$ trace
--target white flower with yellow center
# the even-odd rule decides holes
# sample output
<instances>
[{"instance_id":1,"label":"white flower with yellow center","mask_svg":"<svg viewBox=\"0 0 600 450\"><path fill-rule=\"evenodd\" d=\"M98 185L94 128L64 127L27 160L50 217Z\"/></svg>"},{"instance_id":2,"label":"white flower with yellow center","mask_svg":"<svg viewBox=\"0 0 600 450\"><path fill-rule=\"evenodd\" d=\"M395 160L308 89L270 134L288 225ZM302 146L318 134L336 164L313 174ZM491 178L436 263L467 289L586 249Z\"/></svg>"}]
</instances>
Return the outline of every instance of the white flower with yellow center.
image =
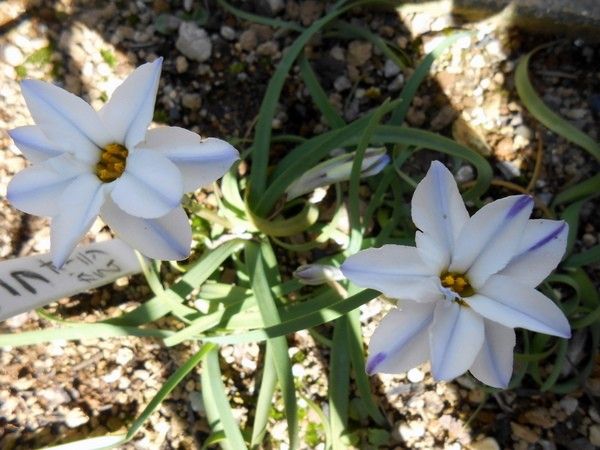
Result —
<instances>
[{"instance_id":1,"label":"white flower with yellow center","mask_svg":"<svg viewBox=\"0 0 600 450\"><path fill-rule=\"evenodd\" d=\"M368 372L401 373L430 359L434 378L441 380L449 380L469 370L480 381L495 387L507 387L512 373L515 326L568 339L571 335L569 323L563 313L551 300L535 289L559 263L565 251L568 228L566 222L551 220L529 220L533 205L531 197L523 195L512 196L489 203L470 218L452 175L441 163L435 161L416 189L412 201L412 219L419 230L416 235L416 247L392 245L364 250L348 258L341 267L343 274L358 286L375 289L392 298L399 300L398 308L391 311L378 326L369 344Z\"/></svg>"},{"instance_id":2,"label":"white flower with yellow center","mask_svg":"<svg viewBox=\"0 0 600 450\"><path fill-rule=\"evenodd\" d=\"M163 127L147 130L152 118L162 63L162 58L138 67L115 91L111 99L97 112L80 98L53 85L29 79L22 82L22 92L36 125L16 128L9 133L17 146L33 165L17 174L9 184L7 196L14 206L27 213L51 217L51 252L54 265L62 265L99 214L120 238L145 255L154 259L177 260L186 258L190 253L191 229L188 219L180 203L183 193L211 183L221 177L239 157L237 150L224 141L213 138L204 139L194 133L178 127Z\"/></svg>"}]
</instances>

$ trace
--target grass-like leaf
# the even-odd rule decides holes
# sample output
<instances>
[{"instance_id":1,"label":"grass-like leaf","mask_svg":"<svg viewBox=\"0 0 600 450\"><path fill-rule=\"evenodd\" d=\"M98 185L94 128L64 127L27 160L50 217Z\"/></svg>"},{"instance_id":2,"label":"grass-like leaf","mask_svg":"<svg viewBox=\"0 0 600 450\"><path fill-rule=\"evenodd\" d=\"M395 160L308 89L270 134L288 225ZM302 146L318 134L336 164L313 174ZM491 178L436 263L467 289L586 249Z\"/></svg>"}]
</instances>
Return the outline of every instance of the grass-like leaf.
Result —
<instances>
[{"instance_id":1,"label":"grass-like leaf","mask_svg":"<svg viewBox=\"0 0 600 450\"><path fill-rule=\"evenodd\" d=\"M343 126L346 124L344 120L330 103L327 95L320 84L309 62L305 57L301 57L299 61L300 73L311 96L315 104L331 128L338 128Z\"/></svg>"},{"instance_id":2,"label":"grass-like leaf","mask_svg":"<svg viewBox=\"0 0 600 450\"><path fill-rule=\"evenodd\" d=\"M329 365L329 393L330 423L332 438L332 446L333 450L343 450L345 446L341 438L346 431L348 424L348 409L350 393L349 376L350 378L350 361L346 346L348 341L348 320L346 316L342 316L336 320L332 343L330 360Z\"/></svg>"},{"instance_id":3,"label":"grass-like leaf","mask_svg":"<svg viewBox=\"0 0 600 450\"><path fill-rule=\"evenodd\" d=\"M277 283L276 261L268 243L264 242L259 247L249 244L246 248L246 257L252 284L252 289L257 300L258 306L264 323L267 327L281 325L279 313L269 286ZM275 368L279 385L282 392L288 428L289 446L292 450L298 447L298 428L297 403L287 344L285 337L281 336L268 339L272 352L271 361Z\"/></svg>"},{"instance_id":4,"label":"grass-like leaf","mask_svg":"<svg viewBox=\"0 0 600 450\"><path fill-rule=\"evenodd\" d=\"M549 129L563 137L587 150L595 159L600 160L600 144L595 141L588 135L578 129L546 106L535 90L530 81L528 73L528 68L530 59L536 52L554 44L546 44L536 48L520 59L515 72L515 85L519 96L524 105L532 115Z\"/></svg>"},{"instance_id":5,"label":"grass-like leaf","mask_svg":"<svg viewBox=\"0 0 600 450\"><path fill-rule=\"evenodd\" d=\"M215 346L211 344L206 344L171 375L145 408L142 412L135 420L129 429L127 435L127 440L133 438L142 425L162 402L183 379L189 373L199 364L201 360L207 356L211 351L216 351Z\"/></svg>"},{"instance_id":6,"label":"grass-like leaf","mask_svg":"<svg viewBox=\"0 0 600 450\"><path fill-rule=\"evenodd\" d=\"M17 333L12 333L0 335L0 347L9 346L22 346L43 343L58 340L80 340L102 338L108 338L126 336L151 337L164 339L172 335L174 331L148 328L141 328L129 326L107 324L103 323L82 323L80 324L71 324L67 327L53 328Z\"/></svg>"},{"instance_id":7,"label":"grass-like leaf","mask_svg":"<svg viewBox=\"0 0 600 450\"><path fill-rule=\"evenodd\" d=\"M223 431L226 439L220 443L225 449L232 450L242 450L247 449L246 443L235 419L233 416L221 377L221 372L219 364L218 348L212 347L204 354L204 363L201 376L202 392L209 422L214 431Z\"/></svg>"},{"instance_id":8,"label":"grass-like leaf","mask_svg":"<svg viewBox=\"0 0 600 450\"><path fill-rule=\"evenodd\" d=\"M273 359L273 349L271 343L267 341L264 362L265 360L258 397L255 410L253 427L252 430L251 447L256 448L260 447L265 435L274 395L277 383L277 375Z\"/></svg>"},{"instance_id":9,"label":"grass-like leaf","mask_svg":"<svg viewBox=\"0 0 600 450\"><path fill-rule=\"evenodd\" d=\"M346 299L340 300L307 313L299 317L281 323L277 325L265 327L264 329L254 330L244 333L219 336L207 336L203 338L204 341L225 344L232 344L265 341L270 338L282 336L305 329L312 328L317 326L334 320L367 302L380 295L377 291L366 289Z\"/></svg>"}]
</instances>

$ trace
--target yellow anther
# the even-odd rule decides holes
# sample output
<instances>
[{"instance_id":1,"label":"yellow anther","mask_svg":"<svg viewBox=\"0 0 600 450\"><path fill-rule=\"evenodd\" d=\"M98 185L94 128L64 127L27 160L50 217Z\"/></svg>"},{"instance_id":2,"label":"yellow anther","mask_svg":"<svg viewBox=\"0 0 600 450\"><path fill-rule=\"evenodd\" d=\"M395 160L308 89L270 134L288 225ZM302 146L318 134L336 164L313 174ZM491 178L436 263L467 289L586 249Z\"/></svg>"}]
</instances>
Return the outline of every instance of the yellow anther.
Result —
<instances>
[{"instance_id":1,"label":"yellow anther","mask_svg":"<svg viewBox=\"0 0 600 450\"><path fill-rule=\"evenodd\" d=\"M468 280L464 274L459 274L446 272L448 273L441 274L440 279L442 286L450 289L462 297L467 297L475 294Z\"/></svg>"},{"instance_id":2,"label":"yellow anther","mask_svg":"<svg viewBox=\"0 0 600 450\"><path fill-rule=\"evenodd\" d=\"M457 277L456 282L455 280L454 288L457 293L461 293L468 285L468 282L462 277Z\"/></svg>"},{"instance_id":3,"label":"yellow anther","mask_svg":"<svg viewBox=\"0 0 600 450\"><path fill-rule=\"evenodd\" d=\"M445 287L453 287L455 283L455 279L454 278L451 274L447 274L441 281L442 281L442 285Z\"/></svg>"},{"instance_id":4,"label":"yellow anther","mask_svg":"<svg viewBox=\"0 0 600 450\"><path fill-rule=\"evenodd\" d=\"M96 174L99 179L104 182L112 182L121 176L125 169L128 152L127 148L119 144L114 143L106 145L101 151L101 154L98 162L96 165Z\"/></svg>"}]
</instances>

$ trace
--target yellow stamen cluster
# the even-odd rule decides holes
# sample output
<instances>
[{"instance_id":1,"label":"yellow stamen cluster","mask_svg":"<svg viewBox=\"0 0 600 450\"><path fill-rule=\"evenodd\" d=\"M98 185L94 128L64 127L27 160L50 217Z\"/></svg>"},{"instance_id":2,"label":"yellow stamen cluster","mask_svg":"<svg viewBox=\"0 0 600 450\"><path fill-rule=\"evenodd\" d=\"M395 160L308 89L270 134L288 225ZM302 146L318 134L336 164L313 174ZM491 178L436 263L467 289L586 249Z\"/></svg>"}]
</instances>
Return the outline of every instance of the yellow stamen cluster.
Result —
<instances>
[{"instance_id":1,"label":"yellow stamen cluster","mask_svg":"<svg viewBox=\"0 0 600 450\"><path fill-rule=\"evenodd\" d=\"M463 274L459 274L447 272L441 275L440 278L442 286L450 289L462 297L466 297L470 296L474 294L473 288L471 287L467 278Z\"/></svg>"},{"instance_id":2,"label":"yellow stamen cluster","mask_svg":"<svg viewBox=\"0 0 600 450\"><path fill-rule=\"evenodd\" d=\"M101 181L106 183L114 181L121 176L125 169L128 152L127 148L119 144L113 143L105 146L101 151L100 159L96 165L95 173Z\"/></svg>"}]
</instances>

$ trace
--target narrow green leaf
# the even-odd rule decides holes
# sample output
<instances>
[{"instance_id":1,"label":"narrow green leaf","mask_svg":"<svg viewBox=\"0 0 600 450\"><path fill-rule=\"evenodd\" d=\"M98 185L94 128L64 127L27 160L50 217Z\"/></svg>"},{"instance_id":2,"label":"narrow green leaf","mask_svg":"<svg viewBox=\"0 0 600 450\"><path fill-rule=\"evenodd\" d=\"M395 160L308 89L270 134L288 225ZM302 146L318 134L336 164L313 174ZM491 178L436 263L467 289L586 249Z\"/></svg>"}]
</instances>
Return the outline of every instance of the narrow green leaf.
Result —
<instances>
[{"instance_id":1,"label":"narrow green leaf","mask_svg":"<svg viewBox=\"0 0 600 450\"><path fill-rule=\"evenodd\" d=\"M402 101L401 105L393 112L388 122L391 125L402 125L403 122L418 88L429 74L434 61L449 47L459 39L469 35L469 33L460 32L451 35L441 42L438 46L425 56L410 78L409 78L399 96Z\"/></svg>"},{"instance_id":2,"label":"narrow green leaf","mask_svg":"<svg viewBox=\"0 0 600 450\"><path fill-rule=\"evenodd\" d=\"M331 128L338 128L347 124L331 104L327 95L318 80L315 73L307 59L304 57L299 58L300 73L311 96L315 104Z\"/></svg>"},{"instance_id":3,"label":"narrow green leaf","mask_svg":"<svg viewBox=\"0 0 600 450\"><path fill-rule=\"evenodd\" d=\"M294 22L285 21L280 19L266 17L246 12L229 4L224 0L217 0L217 2L222 8L241 19L269 26L278 29L284 29L301 32L305 29L300 25Z\"/></svg>"},{"instance_id":4,"label":"narrow green leaf","mask_svg":"<svg viewBox=\"0 0 600 450\"><path fill-rule=\"evenodd\" d=\"M346 432L348 424L348 408L350 392L349 387L350 363L347 350L348 332L348 320L346 316L342 316L336 320L333 337L330 360L329 383L330 424L332 436L332 444L333 450L342 450L346 448L341 438Z\"/></svg>"},{"instance_id":5,"label":"narrow green leaf","mask_svg":"<svg viewBox=\"0 0 600 450\"><path fill-rule=\"evenodd\" d=\"M227 242L216 248L206 252L199 261L195 263L182 278L169 289L165 291L164 295L156 296L133 310L120 316L103 321L105 324L134 326L152 322L170 313L175 304L183 302L186 296L196 287L200 286L214 271L218 269L225 260L243 247L244 241L240 239L236 239Z\"/></svg>"},{"instance_id":6,"label":"narrow green leaf","mask_svg":"<svg viewBox=\"0 0 600 450\"><path fill-rule=\"evenodd\" d=\"M58 340L79 340L125 336L165 338L171 336L174 332L167 330L123 326L101 323L83 323L79 324L71 324L67 327L53 328L16 333L12 333L0 335L0 347L9 346L22 346L43 343Z\"/></svg>"},{"instance_id":7,"label":"narrow green leaf","mask_svg":"<svg viewBox=\"0 0 600 450\"><path fill-rule=\"evenodd\" d=\"M315 327L324 323L332 321L375 298L381 294L376 291L368 289L360 292L346 299L340 300L331 304L294 319L272 326L265 327L264 329L255 330L243 333L221 336L207 336L202 339L208 342L214 342L224 344L232 344L252 342L257 342L289 334L301 330Z\"/></svg>"},{"instance_id":8,"label":"narrow green leaf","mask_svg":"<svg viewBox=\"0 0 600 450\"><path fill-rule=\"evenodd\" d=\"M314 165L328 154L332 149L357 145L373 114L369 115L338 129L333 130L311 139L298 146L278 163L278 167L274 172L272 181L256 208L258 212L268 212L284 193L287 186L304 172ZM491 182L493 173L489 164L482 156L450 139L431 132L405 127L385 125L380 125L376 129L371 140L370 145L380 145L396 143L414 146L418 148L434 150L464 159L474 165L477 171L477 177L475 186L465 193L465 198L473 200L478 198L486 192Z\"/></svg>"},{"instance_id":9,"label":"narrow green leaf","mask_svg":"<svg viewBox=\"0 0 600 450\"><path fill-rule=\"evenodd\" d=\"M400 68L404 69L408 67L407 61L399 56L381 37L367 29L347 22L342 20L337 20L333 23L333 27L338 29L350 37L362 39L369 41L383 53L387 58L393 62ZM402 56L406 59L406 54Z\"/></svg>"},{"instance_id":10,"label":"narrow green leaf","mask_svg":"<svg viewBox=\"0 0 600 450\"><path fill-rule=\"evenodd\" d=\"M124 434L120 434L116 435L110 435L90 438L79 440L65 444L50 447L46 447L42 450L108 450L124 444L126 442Z\"/></svg>"},{"instance_id":11,"label":"narrow green leaf","mask_svg":"<svg viewBox=\"0 0 600 450\"><path fill-rule=\"evenodd\" d=\"M245 315L245 311L256 305L256 299L253 297L250 297L232 302L228 307L221 308L211 313L201 315L190 323L190 325L179 331L164 339L164 344L168 346L174 346L184 341L194 339L202 333L213 328L222 323L223 319L229 317L239 314ZM244 317L245 324L248 324L248 317ZM260 322L254 325L262 326Z\"/></svg>"},{"instance_id":12,"label":"narrow green leaf","mask_svg":"<svg viewBox=\"0 0 600 450\"><path fill-rule=\"evenodd\" d=\"M260 199L265 190L267 178L268 159L271 137L272 122L280 95L288 73L294 62L310 39L326 24L345 11L345 9L338 9L334 7L328 14L315 21L310 27L304 30L291 46L287 48L286 52L269 82L259 112L254 139L254 149L252 155L252 170L250 174L250 180L251 198L255 201Z\"/></svg>"},{"instance_id":13,"label":"narrow green leaf","mask_svg":"<svg viewBox=\"0 0 600 450\"><path fill-rule=\"evenodd\" d=\"M574 255L572 255L562 264L566 267L579 267L600 262L600 245L597 245L591 248Z\"/></svg>"},{"instance_id":14,"label":"narrow green leaf","mask_svg":"<svg viewBox=\"0 0 600 450\"><path fill-rule=\"evenodd\" d=\"M268 236L281 237L293 236L304 232L318 220L319 212L318 208L314 204L306 203L303 209L297 214L290 218L280 218L269 220L263 219L252 212L249 206L247 208L247 213L256 227L258 229Z\"/></svg>"},{"instance_id":15,"label":"narrow green leaf","mask_svg":"<svg viewBox=\"0 0 600 450\"><path fill-rule=\"evenodd\" d=\"M277 375L273 359L273 349L271 343L267 341L265 357L265 361L254 417L254 421L252 431L251 448L256 448L260 447L265 435L270 412L272 405L277 382Z\"/></svg>"},{"instance_id":16,"label":"narrow green leaf","mask_svg":"<svg viewBox=\"0 0 600 450\"><path fill-rule=\"evenodd\" d=\"M360 221L359 200L359 188L361 167L366 149L371 140L376 128L389 108L389 101L385 101L372 115L363 132L355 152L355 157L353 162L349 184L349 213L350 235L350 242L347 251L348 254L354 254L361 248L362 238L362 229Z\"/></svg>"},{"instance_id":17,"label":"narrow green leaf","mask_svg":"<svg viewBox=\"0 0 600 450\"><path fill-rule=\"evenodd\" d=\"M262 242L259 248L249 244L246 248L246 255L252 282L252 289L257 300L258 306L264 322L267 327L281 325L279 314L268 282L277 282L277 276L274 257L268 243ZM272 361L282 393L288 426L289 444L291 450L296 449L298 445L298 428L297 405L295 390L288 351L288 345L284 336L269 339L272 351ZM271 265L265 265L264 257L271 259Z\"/></svg>"},{"instance_id":18,"label":"narrow green leaf","mask_svg":"<svg viewBox=\"0 0 600 450\"><path fill-rule=\"evenodd\" d=\"M183 379L189 373L195 368L206 355L212 351L216 351L215 345L211 344L204 344L200 350L189 359L170 376L165 383L152 399L142 412L134 421L129 429L126 437L127 441L133 438L137 432L154 411L171 392Z\"/></svg>"},{"instance_id":19,"label":"narrow green leaf","mask_svg":"<svg viewBox=\"0 0 600 450\"><path fill-rule=\"evenodd\" d=\"M233 416L232 412L221 377L222 375L219 365L218 348L212 347L204 354L204 364L201 376L202 387L205 398L205 405L211 404L216 412L227 441L222 443L224 447L233 450L240 450L247 449L246 443L243 437L238 425Z\"/></svg>"},{"instance_id":20,"label":"narrow green leaf","mask_svg":"<svg viewBox=\"0 0 600 450\"><path fill-rule=\"evenodd\" d=\"M578 129L546 106L536 92L531 83L528 74L528 67L531 57L538 51L555 43L549 43L538 47L521 58L517 65L515 72L515 85L518 94L521 100L530 113L545 126L554 132L585 149L594 157L600 161L600 145L589 136Z\"/></svg>"},{"instance_id":21,"label":"narrow green leaf","mask_svg":"<svg viewBox=\"0 0 600 450\"><path fill-rule=\"evenodd\" d=\"M364 406L369 415L374 419L377 424L383 426L387 424L387 421L379 409L373 398L371 390L369 377L366 372L363 344L362 329L360 321L360 315L358 309L356 309L347 314L349 327L348 328L348 342L349 340L348 350L354 371L355 380L357 388Z\"/></svg>"},{"instance_id":22,"label":"narrow green leaf","mask_svg":"<svg viewBox=\"0 0 600 450\"><path fill-rule=\"evenodd\" d=\"M559 205L570 203L589 197L591 198L600 194L600 173L590 178L566 189L559 193L552 202L552 207L554 208Z\"/></svg>"}]
</instances>

